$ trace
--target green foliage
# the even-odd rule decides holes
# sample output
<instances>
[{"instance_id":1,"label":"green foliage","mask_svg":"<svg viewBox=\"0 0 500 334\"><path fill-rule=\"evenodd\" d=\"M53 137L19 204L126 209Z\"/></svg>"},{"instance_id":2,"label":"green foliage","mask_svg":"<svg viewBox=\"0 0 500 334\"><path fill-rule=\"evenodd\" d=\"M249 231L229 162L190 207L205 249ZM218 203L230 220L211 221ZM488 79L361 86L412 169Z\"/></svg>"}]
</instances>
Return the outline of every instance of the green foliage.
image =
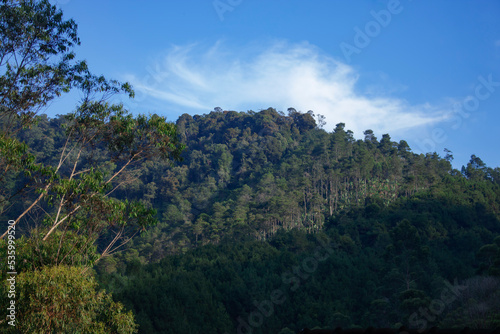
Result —
<instances>
[{"instance_id":1,"label":"green foliage","mask_svg":"<svg viewBox=\"0 0 500 334\"><path fill-rule=\"evenodd\" d=\"M226 319L224 325L228 332L236 332L242 318L246 322L258 303L269 299L275 289L282 290L287 299L283 304L275 305L271 316L265 317L262 326L252 327L254 333L279 332L287 327L293 331L317 326L325 328L368 326L385 327L412 326L413 313L425 320L420 310L434 309L447 287L446 281L465 280L479 273L480 268L474 254L486 260L495 255L495 247L488 246L500 231L500 222L496 216L487 219L483 208L469 204L470 200L445 191L447 196L433 194L429 192L407 198L400 198L387 205L376 199L366 200L363 206L342 211L328 221L322 231L310 234L299 228L288 230L280 229L266 242L225 237L220 240L217 246L208 244L178 255L167 255L157 264L141 265L146 259L134 247L128 258L115 257L119 263L112 272L103 268L99 277L105 287L111 290L118 299L135 311L141 328L148 328L147 332L168 333L170 329L184 330L188 320L190 332L199 333L210 331L211 323L198 315L213 314L216 319ZM485 292L477 292L469 303L461 297L446 303L438 317L431 313L433 321L428 321L428 326L448 326L459 318L461 327L473 327L478 320L493 326L496 316L493 297L487 298ZM486 318L469 318L462 316L480 308L481 302L487 302L491 311ZM315 266L307 267L314 257L325 258ZM211 221L211 216L201 215L198 222ZM204 296L204 302L191 303L196 296ZM175 309L165 309L164 304L177 305ZM152 241L159 236L157 231L149 236ZM477 277L478 282L475 286L482 286L483 278ZM330 245L330 251L326 250L322 244ZM166 318L170 327L161 321ZM218 210L225 211L219 203Z\"/></svg>"},{"instance_id":2,"label":"green foliage","mask_svg":"<svg viewBox=\"0 0 500 334\"><path fill-rule=\"evenodd\" d=\"M439 296L444 280L463 279L484 273L495 274L496 248L494 239L499 233L500 188L490 176L471 178L451 169L450 163L434 154L414 155L405 142L393 143L385 134L381 140L355 141L340 123L332 134L316 129L300 129L294 120L271 109L257 113L214 112L209 115L178 118L176 133L189 149L182 154L183 160L178 166L157 158L161 155L155 146L147 146L149 131L155 137L159 132L148 127L142 138L132 136L142 123L118 107L98 108L99 117L40 119L39 125L19 133L21 138L31 138L30 147L42 147L39 131L51 132L55 140L48 149L62 152L69 132L75 142L88 143L100 134L92 129L101 126L103 140L86 145L77 166L84 173L72 175L76 150L67 157L72 163L61 167L47 195L55 205L47 210L53 219L58 204L64 197L66 213L80 206L67 223L61 225L46 240L54 251L63 231L73 231L75 241L95 230L93 245L103 254L120 231L125 235L159 220L158 224L140 237L127 242L129 249L96 262L102 284L135 313L144 332L168 332L169 328L192 332L213 331L206 314L212 314L215 322L230 332L236 330L238 317L248 317L254 308L253 301L265 300L273 290L282 287L287 291L287 307L278 307L257 332L278 332L286 327L295 330L305 327L367 326L375 324L380 327L409 324L410 316ZM325 232L335 244L335 255L320 263L316 272L307 279L300 278L299 288L293 292L280 276L301 264L319 246L310 239ZM71 252L63 241L62 247L69 256L62 263L96 263ZM151 161L138 165L132 157L140 151L139 144L152 151L141 151ZM45 163L57 164L59 160L37 151L35 155ZM130 173L115 177L106 184L129 160ZM447 310L435 321L436 325L446 317ZM112 115L118 115L113 126L109 125ZM478 171L487 175L492 169L484 168ZM46 220L50 229L55 220ZM158 262L158 267L143 265Z\"/></svg>"},{"instance_id":3,"label":"green foliage","mask_svg":"<svg viewBox=\"0 0 500 334\"><path fill-rule=\"evenodd\" d=\"M16 277L16 331L24 333L45 333L49 332L68 333L137 333L137 327L134 323L134 317L131 312L125 312L122 305L113 301L110 295L102 291L98 291L96 281L90 276L82 273L82 267L54 266L46 266L39 270L23 272Z\"/></svg>"},{"instance_id":4,"label":"green foliage","mask_svg":"<svg viewBox=\"0 0 500 334\"><path fill-rule=\"evenodd\" d=\"M482 264L481 269L490 275L500 276L500 235L495 238L493 243L484 245L478 250L477 255L478 259L481 260Z\"/></svg>"},{"instance_id":5,"label":"green foliage","mask_svg":"<svg viewBox=\"0 0 500 334\"><path fill-rule=\"evenodd\" d=\"M122 185L130 182L134 175L140 171L144 160L151 159L180 159L180 153L184 147L177 140L176 128L174 124L166 122L165 118L155 115L134 117L120 105L110 105L105 102L86 99L74 113L62 117L60 121L54 123L58 127L52 131L61 135L54 144L60 159L41 154L43 163L34 164L34 156L26 152L26 145L19 142L18 149L2 150L3 161L7 170L11 168L11 174L24 168L26 177L5 192L4 198L11 198L21 193L16 188L21 187L20 191L29 191L36 193L36 197L31 197L32 203L26 210L17 212L15 208L8 213L10 217L17 213L16 224L40 207L45 213L43 221L50 227L42 240L46 240L57 229L69 228L76 233L82 233L94 241L108 229L115 229L116 236L104 250L103 256L114 250L113 246L135 227L142 230L156 222L156 211L150 208L147 203L111 198L109 195ZM6 148L13 146L7 137L2 137ZM20 133L21 139L27 131L28 136L31 129ZM12 139L13 144L19 139ZM41 118L42 123L47 119Z\"/></svg>"},{"instance_id":6,"label":"green foliage","mask_svg":"<svg viewBox=\"0 0 500 334\"><path fill-rule=\"evenodd\" d=\"M75 77L87 71L85 62L73 62L75 55L71 50L73 46L80 44L77 34L77 24L72 20L64 21L61 11L47 1L18 1L2 0L0 6L0 34L1 38L0 57L0 65L3 72L0 77L0 101L3 130L12 133L16 128L18 119L20 125L25 126L30 125L36 112L54 98L67 91L74 85Z\"/></svg>"},{"instance_id":7,"label":"green foliage","mask_svg":"<svg viewBox=\"0 0 500 334\"><path fill-rule=\"evenodd\" d=\"M134 93L130 85L92 74L84 61L76 61L72 48L79 43L76 23L72 20L64 21L62 12L45 0L0 0L0 171L0 217L14 221L8 225L18 234L8 236L9 242L16 238L17 300L19 325L17 329L22 332L115 333L136 333L133 315L122 311L123 306L114 302L110 295L96 291L96 282L84 272L129 241L132 236L157 222L156 213L149 202L113 197L113 193L121 186L132 182L148 159L180 160L184 145L179 143L176 126L159 115L134 116L120 104L111 104L106 101L114 94L124 93L133 98ZM78 89L83 95L81 103L75 110L67 115L50 120L44 115L37 115L51 100L72 89ZM1 253L6 257L13 246L5 242L6 232L0 238ZM156 189L150 185L151 193Z\"/></svg>"},{"instance_id":8,"label":"green foliage","mask_svg":"<svg viewBox=\"0 0 500 334\"><path fill-rule=\"evenodd\" d=\"M56 231L50 239L46 241L42 240L47 230L39 228L30 230L30 236L18 236L15 241L16 249L16 271L21 272L39 270L46 266L66 265L69 266L92 266L99 259L93 239L87 235L78 234L72 231ZM0 242L0 255L7 259L7 242L3 238ZM7 273L6 263L2 263L2 269Z\"/></svg>"},{"instance_id":9,"label":"green foliage","mask_svg":"<svg viewBox=\"0 0 500 334\"><path fill-rule=\"evenodd\" d=\"M371 130L367 130L367 140L354 140L352 131L345 130L345 124L339 123L333 133L328 133L313 126L304 126L304 118L314 120L311 112L301 113L291 108L288 116L271 108L257 112L223 111L219 108L209 114L193 116L183 114L177 121L178 134L188 148L183 155L184 160L180 166L170 167L160 162L141 175L141 182L126 193L151 202L151 189L148 185L154 183L154 203L163 203L158 209L162 222L159 227L160 238L175 252L210 242L219 242L224 235L249 235L264 240L271 237L280 229L302 228L311 232L320 230L326 222L346 210L363 205L368 198L372 201L365 214L371 214L400 198L407 198L421 192L465 192L473 200L488 201L488 207L493 207L498 216L499 210L495 203L497 197L495 183L487 182L473 195L463 181L467 179L457 171L452 169L448 160L440 158L436 153L424 155L413 154L405 141L396 143L385 133L379 143ZM490 194L481 200L478 196L485 190ZM201 215L209 215L209 219L198 220ZM196 221L208 223L203 229Z\"/></svg>"}]
</instances>

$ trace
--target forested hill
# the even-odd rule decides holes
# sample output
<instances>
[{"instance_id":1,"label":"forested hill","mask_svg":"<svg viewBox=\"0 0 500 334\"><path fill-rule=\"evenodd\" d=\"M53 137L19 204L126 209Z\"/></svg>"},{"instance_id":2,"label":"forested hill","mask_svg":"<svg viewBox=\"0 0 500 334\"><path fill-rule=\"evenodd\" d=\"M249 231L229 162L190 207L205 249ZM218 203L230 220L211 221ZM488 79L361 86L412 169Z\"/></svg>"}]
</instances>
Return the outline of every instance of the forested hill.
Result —
<instances>
[{"instance_id":1,"label":"forested hill","mask_svg":"<svg viewBox=\"0 0 500 334\"><path fill-rule=\"evenodd\" d=\"M178 132L186 147L183 163L172 168L151 162L132 194L129 189L128 194L147 201L160 211L161 225L155 231L153 240L160 238L162 245L169 244L172 250L218 241L224 236L252 235L260 239L267 239L279 229L300 228L311 232L319 230L341 211L365 204L370 198L386 204L399 198L407 198L419 192L428 191L437 196L452 193L463 196L463 201L482 201L499 215L497 190L500 180L500 170L486 167L479 158L473 156L471 161L461 172L452 169L450 153L444 160L437 153L415 155L405 141L393 142L388 134L383 134L380 141L371 130L366 130L364 140L355 140L352 133L340 122L331 134L318 128L311 112L302 114L290 108L288 116L271 108L255 113L218 110L202 116L183 115L177 120ZM491 194L483 199L483 193Z\"/></svg>"},{"instance_id":2,"label":"forested hill","mask_svg":"<svg viewBox=\"0 0 500 334\"><path fill-rule=\"evenodd\" d=\"M184 114L176 122L180 139L187 147L183 154L183 161L174 165L156 160L147 162L136 180L115 192L117 198L137 199L157 210L160 223L144 237L135 241L145 261L156 261L168 254L186 250L195 246L218 242L224 237L254 237L264 241L281 229L299 228L309 232L319 231L345 211L371 203L384 206L394 201L421 193L438 198L455 198L461 204L475 203L489 209L496 217L500 217L499 197L500 169L487 167L478 157L472 156L471 161L459 171L452 169L450 151L442 159L437 153L415 154L405 141L393 142L388 134L383 134L379 140L371 130L364 131L365 140L355 140L352 132L339 122L332 133L319 129L324 119L318 115L318 127L313 112L302 113L289 108L288 116L271 108L257 112L223 111L218 108L213 112L201 116ZM63 116L55 119L41 118L37 127L21 133L21 138L37 151L36 155L42 159L51 159L62 145Z\"/></svg>"},{"instance_id":3,"label":"forested hill","mask_svg":"<svg viewBox=\"0 0 500 334\"><path fill-rule=\"evenodd\" d=\"M393 142L387 134L379 140L367 129L364 140L355 140L352 133L340 122L331 134L318 128L312 115L291 110L289 116L270 109L257 112L216 111L202 116L182 115L177 122L179 135L187 147L182 164L172 167L151 163L129 195L141 198L160 210L161 223L133 242L128 251L103 261L97 266L102 284L136 314L141 330L146 333L293 333L305 327L329 328L358 326L428 328L433 327L494 327L500 325L500 280L487 275L500 275L500 199L499 168L490 169L476 156L460 171L451 169L451 151L444 159L435 153L424 155L413 154L405 141ZM452 300L441 301L451 283L462 291ZM331 249L318 252L326 240Z\"/></svg>"},{"instance_id":4,"label":"forested hill","mask_svg":"<svg viewBox=\"0 0 500 334\"><path fill-rule=\"evenodd\" d=\"M147 162L111 194L119 199L138 200L147 207L157 209L158 224L130 241L126 250L100 260L96 268L101 285L134 312L142 332L163 333L245 332L244 325L255 333L290 333L304 327L401 326L500 326L498 287L500 280L485 275L500 275L500 169L487 167L476 155L461 171L451 168L451 151L442 159L437 153L415 154L405 141L393 142L387 133L379 139L368 129L363 140L357 140L342 122L330 133L321 129L322 117L317 117L319 126L311 113L300 113L290 108L288 115L269 109L255 113L217 110L202 116L182 115L177 121L177 131L185 148L182 162L172 164L156 159ZM27 143L39 161L52 165L64 145L64 115L54 119L40 118L37 127L19 132L19 138ZM419 310L427 310L447 286L447 281L471 288L429 320ZM256 327L251 317L259 302L267 301L276 289L283 292L284 306L275 305L274 313ZM330 252L314 262L319 239L330 240ZM105 161L109 155L104 147L96 146L87 160ZM13 192L18 179L6 184Z\"/></svg>"}]
</instances>

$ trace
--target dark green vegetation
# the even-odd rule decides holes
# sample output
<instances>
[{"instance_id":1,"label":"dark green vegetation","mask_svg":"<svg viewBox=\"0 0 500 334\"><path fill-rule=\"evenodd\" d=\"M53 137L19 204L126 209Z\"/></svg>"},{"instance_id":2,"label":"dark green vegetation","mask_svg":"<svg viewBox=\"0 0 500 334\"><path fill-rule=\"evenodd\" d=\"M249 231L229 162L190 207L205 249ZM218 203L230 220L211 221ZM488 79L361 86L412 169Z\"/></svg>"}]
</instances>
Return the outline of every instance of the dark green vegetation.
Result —
<instances>
[{"instance_id":1,"label":"dark green vegetation","mask_svg":"<svg viewBox=\"0 0 500 334\"><path fill-rule=\"evenodd\" d=\"M0 220L16 223L15 238L5 233L0 241L1 275L0 305L9 305L7 272L16 269L17 330L24 332L54 332L135 333L137 324L143 333L292 333L304 327L405 326L424 328L435 326L489 327L500 326L500 168L489 168L475 155L461 171L451 168L451 151L443 159L436 153L415 155L405 141L393 142L387 133L379 140L370 129L360 141L340 122L332 133L322 130L323 117L290 109L287 114L270 109L254 112L215 111L203 116L182 115L175 126L158 115L138 116L106 101L117 92L134 96L130 86L90 74L85 62L76 62L70 48L79 43L74 22L62 20L62 14L45 1L5 1L1 1L0 107ZM81 91L82 100L73 112L50 119L36 114L57 96L74 88ZM11 268L6 259L12 243L15 239L15 265Z\"/></svg>"},{"instance_id":2,"label":"dark green vegetation","mask_svg":"<svg viewBox=\"0 0 500 334\"><path fill-rule=\"evenodd\" d=\"M134 313L143 332L236 332L248 326L256 333L275 333L287 327L295 331L303 327L398 326L402 324L415 327L450 326L499 326L498 302L500 281L491 277L500 275L500 192L498 170L489 168L475 155L461 171L453 170L449 161L435 154L419 155L412 153L406 142L395 143L385 134L379 142L368 130L364 140L355 140L341 123L332 134L317 128L312 115L291 110L289 117L270 109L255 113L215 112L202 116L183 116L176 122L181 142L187 146L183 161L175 165L152 158L128 183L112 194L119 200L136 200L146 208L157 208L158 224L127 244L128 249L100 260L96 267L102 286ZM61 117L56 119L41 118L36 128L18 134L42 158L55 156L44 152L48 147L53 153L61 149L62 141L46 141L63 133ZM105 234L96 245L101 252L112 235ZM456 288L450 298L448 283ZM272 296L281 303L271 303Z\"/></svg>"},{"instance_id":3,"label":"dark green vegetation","mask_svg":"<svg viewBox=\"0 0 500 334\"><path fill-rule=\"evenodd\" d=\"M316 128L312 115L291 111L289 116L270 109L256 113L216 112L201 116L182 115L177 122L179 134L187 147L183 162L172 168L152 163L129 193L159 209L161 223L134 241L132 248L99 264L101 282L121 301L136 312L139 325L147 332L173 333L178 332L236 332L251 328L254 333L277 333L287 327L294 331L304 327L394 326L405 325L419 328L436 326L491 327L500 325L499 280L490 276L500 274L500 176L498 168L489 168L476 156L460 171L452 169L450 151L445 160L436 154L416 155L403 140L396 144L385 134L379 142L371 131L365 131L365 140L357 140L339 123L332 134ZM330 254L318 240L329 240ZM274 295L280 303L269 303L277 289L284 295Z\"/></svg>"}]
</instances>

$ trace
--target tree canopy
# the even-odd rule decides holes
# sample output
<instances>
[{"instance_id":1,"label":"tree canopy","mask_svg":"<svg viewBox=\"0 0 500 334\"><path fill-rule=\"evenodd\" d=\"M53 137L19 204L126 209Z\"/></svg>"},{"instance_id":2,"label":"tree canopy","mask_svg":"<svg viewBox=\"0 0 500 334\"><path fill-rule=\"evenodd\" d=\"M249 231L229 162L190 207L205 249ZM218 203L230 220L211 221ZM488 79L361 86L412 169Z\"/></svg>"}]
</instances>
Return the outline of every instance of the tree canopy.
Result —
<instances>
[{"instance_id":1,"label":"tree canopy","mask_svg":"<svg viewBox=\"0 0 500 334\"><path fill-rule=\"evenodd\" d=\"M112 95L125 93L132 98L134 94L130 85L92 74L84 61L77 61L72 48L80 43L77 34L77 24L72 20L65 20L61 11L45 0L26 0L20 1L2 0L0 6L0 171L0 213L7 222L0 241L6 257L15 257L9 271L18 271L16 299L11 299L18 304L18 330L33 332L108 332L125 333L136 332L132 313L121 313L121 306L113 302L110 296L96 290L96 285L92 278L83 274L102 258L108 256L137 233L156 223L154 209L142 203L112 196L115 191L129 182L151 158L169 161L179 160L183 145L179 143L175 125L159 115L134 115L120 104L112 104L108 102ZM47 126L47 117L40 114L49 102L72 89L80 90L82 99L76 108L52 123L56 128ZM2 285L2 300L8 304L6 285ZM77 306L86 304L88 308L76 314ZM8 270L2 270L1 277L5 280ZM42 281L50 282L46 291ZM63 291L61 299L53 294ZM117 307L113 312L108 307Z\"/></svg>"}]
</instances>

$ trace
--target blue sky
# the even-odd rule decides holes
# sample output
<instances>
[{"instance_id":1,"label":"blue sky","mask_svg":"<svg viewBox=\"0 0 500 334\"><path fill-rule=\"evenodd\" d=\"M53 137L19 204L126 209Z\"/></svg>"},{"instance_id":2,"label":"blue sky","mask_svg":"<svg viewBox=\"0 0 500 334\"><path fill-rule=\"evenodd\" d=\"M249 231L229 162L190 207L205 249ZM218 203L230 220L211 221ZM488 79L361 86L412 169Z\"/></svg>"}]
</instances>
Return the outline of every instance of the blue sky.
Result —
<instances>
[{"instance_id":1,"label":"blue sky","mask_svg":"<svg viewBox=\"0 0 500 334\"><path fill-rule=\"evenodd\" d=\"M347 1L265 0L105 1L55 0L67 18L73 18L78 24L82 45L76 49L79 59L86 59L94 73L132 83L137 95L133 101L118 97L134 113L159 113L174 122L182 113L197 114L209 113L215 107L236 111L258 110L272 107L284 111L291 106L304 112L310 110L326 116L325 130L331 131L338 122L345 122L347 128L353 130L356 138L362 138L364 129L372 129L378 138L388 132L395 141L406 139L416 153L435 151L444 156L443 149L447 148L454 153L454 166L458 168L469 161L471 154L475 154L491 167L500 166L497 135L500 119L500 1L414 0ZM54 103L48 111L48 115L66 112L75 102L69 96L64 102Z\"/></svg>"}]
</instances>

